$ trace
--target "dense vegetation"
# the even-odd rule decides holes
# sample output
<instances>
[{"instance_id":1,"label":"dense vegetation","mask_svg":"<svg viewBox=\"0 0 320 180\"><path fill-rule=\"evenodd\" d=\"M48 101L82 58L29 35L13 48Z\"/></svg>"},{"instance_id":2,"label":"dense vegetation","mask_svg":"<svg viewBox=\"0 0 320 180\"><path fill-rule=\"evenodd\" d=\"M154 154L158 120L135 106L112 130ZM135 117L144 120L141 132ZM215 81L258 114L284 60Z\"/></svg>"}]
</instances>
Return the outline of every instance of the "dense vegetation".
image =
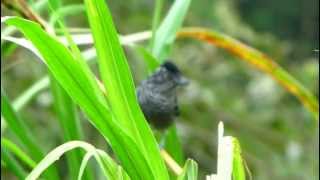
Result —
<instances>
[{"instance_id":1,"label":"dense vegetation","mask_svg":"<svg viewBox=\"0 0 320 180\"><path fill-rule=\"evenodd\" d=\"M2 18L1 63L1 156L2 179L25 178L35 166L47 168L43 163L38 164L50 151L62 144L53 154L62 158L42 174L45 179L75 179L84 172L84 179L106 178L115 179L160 179L177 178L204 179L206 175L217 173L218 122L224 122L224 135L232 135L235 148L233 174L234 179L241 179L246 172L246 177L260 180L275 179L315 179L319 177L318 147L319 135L318 123L319 69L318 65L319 33L318 1L235 1L216 0L192 1L187 0L165 1L115 1L33 0L28 1L25 6L21 5L24 0L2 1L2 16L19 16L23 18ZM179 91L180 116L166 134L165 151L159 151L157 142L162 133L151 129L142 115L135 98L135 87L167 58L172 59L190 80L189 86ZM169 164L166 153L178 163ZM97 161L90 160L86 169L86 162L92 155ZM27 38L31 43L18 39L13 37ZM40 17L30 16L28 10ZM152 31L148 33L136 33L147 30ZM121 35L120 42L117 37L117 31ZM93 39L87 36L91 31ZM65 144L71 140L81 140Z\"/></svg>"}]
</instances>

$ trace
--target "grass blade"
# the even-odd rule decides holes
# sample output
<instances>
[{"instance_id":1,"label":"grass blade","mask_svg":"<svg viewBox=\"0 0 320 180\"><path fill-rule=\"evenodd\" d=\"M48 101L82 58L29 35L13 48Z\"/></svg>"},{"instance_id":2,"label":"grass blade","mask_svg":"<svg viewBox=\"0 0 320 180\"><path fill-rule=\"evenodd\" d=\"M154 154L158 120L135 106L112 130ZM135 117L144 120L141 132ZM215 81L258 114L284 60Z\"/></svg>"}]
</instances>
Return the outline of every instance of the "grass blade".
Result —
<instances>
[{"instance_id":1,"label":"grass blade","mask_svg":"<svg viewBox=\"0 0 320 180\"><path fill-rule=\"evenodd\" d=\"M167 131L165 139L165 143L164 147L173 158L179 165L183 165L185 160L180 141L178 136L177 131L175 124L171 126Z\"/></svg>"},{"instance_id":2,"label":"grass blade","mask_svg":"<svg viewBox=\"0 0 320 180\"><path fill-rule=\"evenodd\" d=\"M289 92L298 98L301 102L314 116L317 122L319 119L319 104L315 96L299 82L273 60L264 54L257 50L240 42L239 41L228 36L214 31L202 28L185 28L176 35L180 38L188 37L196 39L207 42L218 47L225 49L231 53L238 57L242 60L252 65L263 72L268 74L274 79L283 87Z\"/></svg>"},{"instance_id":3,"label":"grass blade","mask_svg":"<svg viewBox=\"0 0 320 180\"><path fill-rule=\"evenodd\" d=\"M49 83L49 81L48 77L44 77L42 78L32 85L18 97L13 101L13 106L16 111L18 111L24 107L35 95L43 90L48 87Z\"/></svg>"},{"instance_id":4,"label":"grass blade","mask_svg":"<svg viewBox=\"0 0 320 180\"><path fill-rule=\"evenodd\" d=\"M141 46L136 45L132 47L144 58L142 58L145 62L147 65L148 73L150 74L154 72L159 66L160 65L157 59L154 57L153 56L148 50Z\"/></svg>"},{"instance_id":5,"label":"grass blade","mask_svg":"<svg viewBox=\"0 0 320 180\"><path fill-rule=\"evenodd\" d=\"M77 115L76 106L70 97L67 93L59 84L49 72L51 78L50 79L51 89L53 93L55 110L56 110L60 124L63 130L64 138L65 141L78 140L82 140L82 130L80 124L80 120ZM74 43L70 35L65 27L63 18L62 17L62 12L57 11L58 7L50 3L50 7L53 14L55 18L53 23L57 22L63 31L65 37L67 37L68 43L73 51L76 55L77 59L82 59L80 51ZM69 153L67 156L68 165L70 173L70 179L76 179L78 172L78 168L81 161L81 156L83 156L80 150L76 150ZM87 179L92 179L93 175L91 171L91 168L87 168L85 175ZM59 5L61 4L60 0L55 0L55 3ZM69 13L76 12L69 9ZM54 27L54 24L51 25Z\"/></svg>"},{"instance_id":6,"label":"grass blade","mask_svg":"<svg viewBox=\"0 0 320 180\"><path fill-rule=\"evenodd\" d=\"M233 145L234 149L233 156L233 170L232 174L233 176L233 180L244 180L246 179L245 172L244 163L241 154L241 150L239 141L235 138L233 138Z\"/></svg>"},{"instance_id":7,"label":"grass blade","mask_svg":"<svg viewBox=\"0 0 320 180\"><path fill-rule=\"evenodd\" d=\"M39 178L42 172L56 161L64 154L69 151L73 150L76 148L81 148L88 152L90 156L93 155L102 169L107 174L106 178L114 177L114 175L109 173L117 173L113 170L118 168L119 167L107 154L91 145L85 142L79 141L72 141L65 143L57 147L47 154L45 158L37 165L27 177L26 180L35 180ZM79 172L83 172L83 168L82 170ZM122 173L126 173L123 170ZM88 156L85 158L88 159Z\"/></svg>"},{"instance_id":8,"label":"grass blade","mask_svg":"<svg viewBox=\"0 0 320 180\"><path fill-rule=\"evenodd\" d=\"M85 169L88 163L88 162L93 155L93 153L91 152L87 152L84 156L80 165L79 173L78 174L78 178L76 179L80 180L82 179Z\"/></svg>"},{"instance_id":9,"label":"grass blade","mask_svg":"<svg viewBox=\"0 0 320 180\"><path fill-rule=\"evenodd\" d=\"M134 86L129 67L122 48L109 11L104 0L86 0L85 3L90 25L94 39L94 43L97 50L99 62L100 73L106 89L108 93L108 101L110 102L111 108L122 127L134 138L141 152L145 156L153 175L158 179L168 179L168 173L163 161L160 156L160 152L157 146L156 141L149 126L148 125L141 111L137 100Z\"/></svg>"},{"instance_id":10,"label":"grass blade","mask_svg":"<svg viewBox=\"0 0 320 180\"><path fill-rule=\"evenodd\" d=\"M36 142L37 142L35 138L27 127L27 126L14 111L13 108L9 102L8 98L5 96L3 91L1 89L1 113L10 129L18 138L28 151L32 158L37 161L41 160L43 156L43 153L41 149ZM50 179L56 179L58 176L56 169L52 166L48 171L47 178Z\"/></svg>"},{"instance_id":11,"label":"grass blade","mask_svg":"<svg viewBox=\"0 0 320 180\"><path fill-rule=\"evenodd\" d=\"M35 3L31 4L31 8L39 13L43 11L46 6L48 2L48 0L41 0L43 1L38 1ZM13 32L16 32L16 29L13 27L6 27L2 30L1 35L2 38L4 36L8 36L15 33ZM1 38L1 48L3 47L4 43L4 42Z\"/></svg>"},{"instance_id":12,"label":"grass blade","mask_svg":"<svg viewBox=\"0 0 320 180\"><path fill-rule=\"evenodd\" d=\"M1 147L1 160L5 163L7 168L12 171L12 173L16 175L18 179L22 180L26 177L26 173L23 169L22 167L16 160L7 150L6 148Z\"/></svg>"},{"instance_id":13,"label":"grass blade","mask_svg":"<svg viewBox=\"0 0 320 180\"><path fill-rule=\"evenodd\" d=\"M11 141L10 140L3 137L1 139L1 147L7 149L13 153L23 162L31 168L34 168L36 166L36 162L35 162L24 152L15 144Z\"/></svg>"},{"instance_id":14,"label":"grass blade","mask_svg":"<svg viewBox=\"0 0 320 180\"><path fill-rule=\"evenodd\" d=\"M57 9L62 6L62 4L61 0L47 0L49 1L49 5L54 9Z\"/></svg>"},{"instance_id":15,"label":"grass blade","mask_svg":"<svg viewBox=\"0 0 320 180\"><path fill-rule=\"evenodd\" d=\"M160 17L162 0L158 0L156 6L156 10L154 15L153 26L153 36L151 42L151 51L154 57L158 60L160 65L169 55L171 47L175 39L176 34L181 27L185 16L187 12L191 2L191 0L176 0L170 9L168 13L155 33L155 29L158 24L158 20ZM181 164L183 160L183 155L181 145L179 141L175 127L171 127L165 139L165 147L179 164ZM157 67L154 67L149 65L152 71ZM148 57L144 58L147 59Z\"/></svg>"},{"instance_id":16,"label":"grass blade","mask_svg":"<svg viewBox=\"0 0 320 180\"><path fill-rule=\"evenodd\" d=\"M56 11L50 18L49 23L52 27L54 27L57 21L60 17L69 16L67 15L72 15L84 12L85 9L83 4L71 4L73 5L68 5L63 7L59 7Z\"/></svg>"},{"instance_id":17,"label":"grass blade","mask_svg":"<svg viewBox=\"0 0 320 180\"><path fill-rule=\"evenodd\" d=\"M168 57L170 50L172 44L175 39L176 34L182 25L183 20L186 14L188 9L191 2L191 0L176 0L170 9L167 15L156 32L153 45L152 54L162 62Z\"/></svg>"},{"instance_id":18,"label":"grass blade","mask_svg":"<svg viewBox=\"0 0 320 180\"><path fill-rule=\"evenodd\" d=\"M51 78L50 82L51 90L53 95L54 103L53 101L54 106L63 134L64 141L78 140L82 140L82 132L80 124L80 120L76 113L76 107L72 100L62 87L58 83L54 78L50 76ZM70 152L67 156L68 166L70 177L70 179L76 179L78 172L78 168L81 161L82 153L78 150L73 151L75 152Z\"/></svg>"},{"instance_id":19,"label":"grass blade","mask_svg":"<svg viewBox=\"0 0 320 180\"><path fill-rule=\"evenodd\" d=\"M150 41L150 44L149 45L151 50L153 49L155 36L156 32L157 29L160 22L161 16L161 12L163 4L163 0L155 0L155 8L153 16L152 25L152 37Z\"/></svg>"},{"instance_id":20,"label":"grass blade","mask_svg":"<svg viewBox=\"0 0 320 180\"><path fill-rule=\"evenodd\" d=\"M190 159L189 158L186 162L182 172L181 175L178 176L177 180L197 180L198 178L198 166L196 162Z\"/></svg>"},{"instance_id":21,"label":"grass blade","mask_svg":"<svg viewBox=\"0 0 320 180\"><path fill-rule=\"evenodd\" d=\"M130 178L127 173L123 170L121 166L117 165L111 157L106 153L104 151L98 150L98 154L99 154L101 158L100 162L106 171L106 172L108 175L108 179L123 180L130 180Z\"/></svg>"},{"instance_id":22,"label":"grass blade","mask_svg":"<svg viewBox=\"0 0 320 180\"><path fill-rule=\"evenodd\" d=\"M152 172L144 156L136 143L123 128L119 126L118 121L114 117L109 108L104 96L100 90L93 74L90 70L88 66L84 61L75 59L68 49L60 43L57 39L50 36L36 23L16 17L4 19L8 25L13 25L19 29L31 41L41 54L55 78L77 104L82 108L93 124L108 141L125 168L132 179L153 179L154 177ZM130 152L126 150L130 148Z\"/></svg>"}]
</instances>

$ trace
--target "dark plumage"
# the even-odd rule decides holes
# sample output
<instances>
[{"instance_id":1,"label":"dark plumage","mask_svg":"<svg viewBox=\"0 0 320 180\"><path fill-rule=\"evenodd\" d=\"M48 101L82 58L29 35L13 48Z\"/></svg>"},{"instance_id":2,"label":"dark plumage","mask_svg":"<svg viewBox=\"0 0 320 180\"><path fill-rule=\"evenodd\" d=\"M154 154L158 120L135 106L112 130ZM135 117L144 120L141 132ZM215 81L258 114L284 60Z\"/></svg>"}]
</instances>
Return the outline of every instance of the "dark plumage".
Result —
<instances>
[{"instance_id":1,"label":"dark plumage","mask_svg":"<svg viewBox=\"0 0 320 180\"><path fill-rule=\"evenodd\" d=\"M179 110L177 102L177 96L176 91L177 87L185 85L188 83L187 79L182 76L178 68L170 61L167 61L159 67L153 74L141 83L137 90L137 94L139 103L146 118L155 128L162 129L167 128L171 124L175 117L179 115Z\"/></svg>"}]
</instances>

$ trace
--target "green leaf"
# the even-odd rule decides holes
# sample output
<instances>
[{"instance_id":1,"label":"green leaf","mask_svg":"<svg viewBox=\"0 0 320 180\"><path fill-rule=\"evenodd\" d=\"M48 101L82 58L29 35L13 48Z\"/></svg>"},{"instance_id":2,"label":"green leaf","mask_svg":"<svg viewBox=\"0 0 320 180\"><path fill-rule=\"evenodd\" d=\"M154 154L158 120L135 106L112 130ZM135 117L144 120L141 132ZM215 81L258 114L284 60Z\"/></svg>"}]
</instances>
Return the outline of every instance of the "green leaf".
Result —
<instances>
[{"instance_id":1,"label":"green leaf","mask_svg":"<svg viewBox=\"0 0 320 180\"><path fill-rule=\"evenodd\" d=\"M49 0L49 5L54 9L59 9L57 8L61 7L62 3L61 0Z\"/></svg>"},{"instance_id":2,"label":"green leaf","mask_svg":"<svg viewBox=\"0 0 320 180\"><path fill-rule=\"evenodd\" d=\"M103 151L99 150L98 151L98 152L101 158L101 163L109 176L108 179L123 180L129 180L130 178L126 172L125 172L121 166L117 165L111 157Z\"/></svg>"},{"instance_id":3,"label":"green leaf","mask_svg":"<svg viewBox=\"0 0 320 180\"><path fill-rule=\"evenodd\" d=\"M167 151L172 157L179 165L183 165L184 163L184 155L182 150L181 143L178 136L177 131L175 124L173 124L167 131L165 139L165 143L164 147Z\"/></svg>"},{"instance_id":4,"label":"green leaf","mask_svg":"<svg viewBox=\"0 0 320 180\"><path fill-rule=\"evenodd\" d=\"M38 161L42 159L43 155L43 153L37 142L36 138L33 135L30 130L25 123L16 113L10 103L8 99L5 95L3 91L1 89L1 114L4 118L5 119L8 126L24 146L28 151L28 152L34 160ZM47 178L54 179L58 177L57 171L56 171L55 167L53 167L48 170Z\"/></svg>"},{"instance_id":5,"label":"green leaf","mask_svg":"<svg viewBox=\"0 0 320 180\"><path fill-rule=\"evenodd\" d=\"M49 23L50 25L54 27L56 23L59 18L59 16L62 17L66 16L71 15L77 14L85 11L85 8L83 4L71 4L73 5L69 5L61 7L57 9L56 10L50 18Z\"/></svg>"},{"instance_id":6,"label":"green leaf","mask_svg":"<svg viewBox=\"0 0 320 180\"><path fill-rule=\"evenodd\" d=\"M81 141L71 141L66 143L65 143L57 147L47 154L43 160L38 164L37 165L27 177L26 180L35 180L39 178L42 172L46 169L56 161L63 155L67 152L73 150L77 148L81 148L87 151L87 155L84 157L86 162L92 156L96 159L100 167L103 171L106 179L117 179L116 176L121 174L129 179L125 171L122 170L120 166L115 163L112 158L110 158L108 154L107 154L103 151L95 148L95 147L88 143ZM79 173L79 177L81 178L84 171L84 166L81 166Z\"/></svg>"},{"instance_id":7,"label":"green leaf","mask_svg":"<svg viewBox=\"0 0 320 180\"><path fill-rule=\"evenodd\" d=\"M50 79L51 89L53 94L54 100L54 106L61 126L63 130L64 141L77 140L82 140L82 130L80 124L80 120L77 115L76 108L74 103L67 93L59 84L49 72L51 78ZM52 9L53 18L54 17L52 26L54 27L54 23L57 22L63 31L65 36L67 39L74 53L77 53L77 57L81 58L81 54L80 51L74 43L70 35L64 25L64 21L62 17L61 18L63 12L57 11L58 7L57 7L50 3L49 5ZM83 156L82 152L78 150L69 153L67 156L68 165L70 173L70 179L76 179L78 172L78 168L81 161L81 156ZM93 175L91 171L91 168L87 168L85 175L87 179L92 179ZM56 4L61 4L60 0L56 0ZM69 9L70 13L74 12ZM84 11L84 7L82 5L83 9Z\"/></svg>"},{"instance_id":8,"label":"green leaf","mask_svg":"<svg viewBox=\"0 0 320 180\"><path fill-rule=\"evenodd\" d=\"M14 143L8 139L7 139L3 137L1 139L1 147L7 149L14 154L23 162L31 168L34 168L36 166L36 162L35 162L22 150Z\"/></svg>"},{"instance_id":9,"label":"green leaf","mask_svg":"<svg viewBox=\"0 0 320 180\"><path fill-rule=\"evenodd\" d=\"M177 180L197 180L198 176L198 166L196 162L191 159L188 159L185 164L182 172L178 177Z\"/></svg>"},{"instance_id":10,"label":"green leaf","mask_svg":"<svg viewBox=\"0 0 320 180\"><path fill-rule=\"evenodd\" d=\"M81 60L75 59L68 49L64 46L56 39L47 34L38 24L21 18L14 17L4 20L7 24L16 26L27 38L31 40L34 45L38 50L45 61L49 69L60 84L70 96L84 111L89 118L90 122L95 126L111 145L112 148L126 170L132 179L154 179L151 169L137 144L124 128L119 126L119 120L114 118L103 95L98 86L93 74L86 63Z\"/></svg>"},{"instance_id":11,"label":"green leaf","mask_svg":"<svg viewBox=\"0 0 320 180\"><path fill-rule=\"evenodd\" d=\"M22 180L26 177L26 173L22 167L16 160L7 150L6 148L1 147L1 161L3 161L8 169L12 171L13 174L17 176L18 179Z\"/></svg>"},{"instance_id":12,"label":"green leaf","mask_svg":"<svg viewBox=\"0 0 320 180\"><path fill-rule=\"evenodd\" d=\"M50 81L51 89L53 96L54 101L53 103L57 116L57 118L60 124L62 131L64 141L78 140L82 140L82 132L80 124L80 120L77 115L76 107L72 100L62 87L58 83L54 78L50 76L51 77ZM78 150L73 151L75 152L71 152L67 155L68 167L70 176L69 179L76 179L77 175L78 175L78 171L77 167L79 167L81 160L82 153Z\"/></svg>"},{"instance_id":13,"label":"green leaf","mask_svg":"<svg viewBox=\"0 0 320 180\"><path fill-rule=\"evenodd\" d=\"M182 25L183 20L188 10L191 0L176 0L170 9L167 15L156 32L153 44L152 54L162 62L169 56L170 49L172 44L175 40L176 34Z\"/></svg>"},{"instance_id":14,"label":"green leaf","mask_svg":"<svg viewBox=\"0 0 320 180\"><path fill-rule=\"evenodd\" d=\"M160 22L161 16L161 12L163 4L163 0L155 0L155 6L152 22L152 38L151 38L149 46L150 46L151 50L153 49L155 36L156 31Z\"/></svg>"},{"instance_id":15,"label":"green leaf","mask_svg":"<svg viewBox=\"0 0 320 180\"><path fill-rule=\"evenodd\" d=\"M159 66L160 65L157 59L154 57L153 56L148 50L141 46L137 45L133 46L133 48L144 58L142 58L145 62L147 65L148 73L150 74L154 72Z\"/></svg>"},{"instance_id":16,"label":"green leaf","mask_svg":"<svg viewBox=\"0 0 320 180\"><path fill-rule=\"evenodd\" d=\"M13 106L16 111L18 111L24 107L36 94L48 87L49 83L49 80L47 76L44 77L40 79L26 90L17 97L13 102Z\"/></svg>"},{"instance_id":17,"label":"green leaf","mask_svg":"<svg viewBox=\"0 0 320 180\"><path fill-rule=\"evenodd\" d=\"M235 138L233 138L233 148L234 146L233 153L233 170L232 172L233 180L244 180L246 179L245 172L244 163L241 154L241 150L239 141Z\"/></svg>"},{"instance_id":18,"label":"green leaf","mask_svg":"<svg viewBox=\"0 0 320 180\"><path fill-rule=\"evenodd\" d=\"M38 1L34 3L33 3L30 5L33 10L39 13L41 13L44 9L45 11L45 8L48 2L48 0L40 0L42 1ZM9 36L10 34L14 34L16 31L17 30L13 27L6 27L1 30L1 37L5 36ZM1 38L1 49L4 44L4 42Z\"/></svg>"},{"instance_id":19,"label":"green leaf","mask_svg":"<svg viewBox=\"0 0 320 180\"><path fill-rule=\"evenodd\" d=\"M114 27L111 15L106 5L104 0L85 0L88 17L94 39L94 43L96 48L99 61L100 74L108 94L108 98L112 111L117 119L119 124L133 137L143 155L146 159L154 177L158 179L168 179L168 173L163 161L160 156L160 152L157 146L156 141L148 124L144 117L137 101L135 89L127 61L120 43L115 27Z\"/></svg>"}]
</instances>

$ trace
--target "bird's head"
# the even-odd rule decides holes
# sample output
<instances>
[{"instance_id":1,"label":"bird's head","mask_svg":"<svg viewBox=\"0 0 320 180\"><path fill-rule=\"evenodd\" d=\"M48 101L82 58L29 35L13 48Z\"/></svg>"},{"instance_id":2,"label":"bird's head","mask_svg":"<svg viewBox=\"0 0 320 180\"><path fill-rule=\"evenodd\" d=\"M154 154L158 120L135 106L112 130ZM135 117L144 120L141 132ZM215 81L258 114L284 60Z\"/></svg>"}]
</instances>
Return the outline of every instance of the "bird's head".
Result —
<instances>
[{"instance_id":1,"label":"bird's head","mask_svg":"<svg viewBox=\"0 0 320 180\"><path fill-rule=\"evenodd\" d=\"M171 81L172 81L178 86L184 86L188 84L189 82L181 73L177 66L170 61L167 60L166 62L161 65L161 68L165 75L164 80Z\"/></svg>"},{"instance_id":2,"label":"bird's head","mask_svg":"<svg viewBox=\"0 0 320 180\"><path fill-rule=\"evenodd\" d=\"M176 65L169 61L166 61L161 65L151 77L148 81L148 84L156 91L164 93L169 93L174 91L171 91L175 89L178 87L184 86L188 84L189 82L181 73L177 67Z\"/></svg>"}]
</instances>

